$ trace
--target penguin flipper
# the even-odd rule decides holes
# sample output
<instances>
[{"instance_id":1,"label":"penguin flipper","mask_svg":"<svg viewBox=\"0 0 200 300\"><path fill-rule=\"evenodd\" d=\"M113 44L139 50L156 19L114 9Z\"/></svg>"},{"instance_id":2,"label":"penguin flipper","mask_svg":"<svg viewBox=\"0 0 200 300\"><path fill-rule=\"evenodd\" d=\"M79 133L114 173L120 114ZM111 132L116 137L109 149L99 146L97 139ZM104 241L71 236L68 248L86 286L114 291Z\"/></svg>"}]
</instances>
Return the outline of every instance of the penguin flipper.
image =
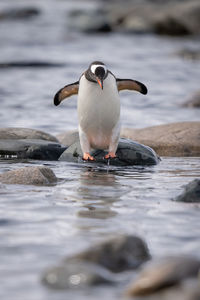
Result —
<instances>
[{"instance_id":1,"label":"penguin flipper","mask_svg":"<svg viewBox=\"0 0 200 300\"><path fill-rule=\"evenodd\" d=\"M122 79L116 78L116 80L118 91L125 90L135 90L145 95L148 91L146 86L142 83L138 81L130 79Z\"/></svg>"},{"instance_id":2,"label":"penguin flipper","mask_svg":"<svg viewBox=\"0 0 200 300\"><path fill-rule=\"evenodd\" d=\"M60 104L64 99L73 95L78 94L79 85L79 81L75 82L71 84L67 85L59 90L54 97L54 103L56 106Z\"/></svg>"}]
</instances>

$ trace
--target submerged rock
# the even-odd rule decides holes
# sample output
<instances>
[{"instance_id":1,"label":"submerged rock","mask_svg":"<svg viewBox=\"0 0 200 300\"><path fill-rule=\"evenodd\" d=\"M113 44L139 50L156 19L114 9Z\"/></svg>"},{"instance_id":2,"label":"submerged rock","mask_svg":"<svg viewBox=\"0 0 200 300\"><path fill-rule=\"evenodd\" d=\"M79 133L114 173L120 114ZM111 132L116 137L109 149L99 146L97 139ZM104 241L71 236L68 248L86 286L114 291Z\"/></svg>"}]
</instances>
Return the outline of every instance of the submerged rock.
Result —
<instances>
[{"instance_id":1,"label":"submerged rock","mask_svg":"<svg viewBox=\"0 0 200 300\"><path fill-rule=\"evenodd\" d=\"M36 139L0 139L0 157L5 157L13 156L17 158L37 159L40 160L57 160L66 148L57 143L44 140Z\"/></svg>"},{"instance_id":2,"label":"submerged rock","mask_svg":"<svg viewBox=\"0 0 200 300\"><path fill-rule=\"evenodd\" d=\"M187 202L193 203L194 202L200 202L200 179L196 179L192 181L185 186L185 191L175 199L176 201Z\"/></svg>"},{"instance_id":3,"label":"submerged rock","mask_svg":"<svg viewBox=\"0 0 200 300\"><path fill-rule=\"evenodd\" d=\"M58 142L58 140L53 136L49 134L42 131L26 128L16 128L10 127L8 128L0 128L0 140L4 140L7 139L11 140L22 139L34 139L45 140L54 142Z\"/></svg>"},{"instance_id":4,"label":"submerged rock","mask_svg":"<svg viewBox=\"0 0 200 300\"><path fill-rule=\"evenodd\" d=\"M149 146L153 148L159 155L164 156L200 156L200 122L182 122L178 123L174 123L156 126L140 129L124 128L121 132L121 137L129 138L138 141L138 142Z\"/></svg>"},{"instance_id":5,"label":"submerged rock","mask_svg":"<svg viewBox=\"0 0 200 300\"><path fill-rule=\"evenodd\" d=\"M34 8L29 7L25 8L13 8L1 11L0 12L0 21L3 20L22 20L31 18L39 15L40 13L39 9L32 7Z\"/></svg>"},{"instance_id":6,"label":"submerged rock","mask_svg":"<svg viewBox=\"0 0 200 300\"><path fill-rule=\"evenodd\" d=\"M198 92L190 99L185 102L182 106L185 107L193 108L197 107L195 108L200 108L200 91Z\"/></svg>"},{"instance_id":7,"label":"submerged rock","mask_svg":"<svg viewBox=\"0 0 200 300\"><path fill-rule=\"evenodd\" d=\"M117 157L109 160L111 165L125 166L126 165L154 165L158 163L159 159L154 150L149 147L127 139L120 139L119 145L116 153ZM74 162L81 162L83 154L80 145L79 141L71 145L61 156L59 160L63 161ZM104 157L107 152L100 150L93 150L91 153L96 160L91 163L102 163L107 164L108 162Z\"/></svg>"},{"instance_id":8,"label":"submerged rock","mask_svg":"<svg viewBox=\"0 0 200 300\"><path fill-rule=\"evenodd\" d=\"M70 257L65 260L66 263L75 260L85 261L95 263L104 267L109 270L113 272L121 272L125 270L136 269L145 262L150 259L150 256L148 248L145 242L140 238L136 236L119 236L106 241L99 244L74 256Z\"/></svg>"},{"instance_id":9,"label":"submerged rock","mask_svg":"<svg viewBox=\"0 0 200 300\"><path fill-rule=\"evenodd\" d=\"M136 296L149 295L153 293L159 292L161 290L175 285L186 279L191 278L197 278L200 267L200 261L192 257L187 257L181 256L183 257L168 257L156 262L153 261L145 266L139 275L138 279L134 280L132 284L127 291L128 296Z\"/></svg>"},{"instance_id":10,"label":"submerged rock","mask_svg":"<svg viewBox=\"0 0 200 300\"><path fill-rule=\"evenodd\" d=\"M0 68L34 68L48 68L57 67L61 67L65 66L65 64L49 62L35 61L13 61L9 62L4 62L0 63Z\"/></svg>"},{"instance_id":11,"label":"submerged rock","mask_svg":"<svg viewBox=\"0 0 200 300\"><path fill-rule=\"evenodd\" d=\"M97 265L89 263L78 261L74 261L72 262L64 263L57 266L53 267L46 271L42 278L42 282L49 287L53 289L68 289L72 288L75 289L79 288L83 288L87 286L92 286L102 284L114 284L114 276L110 272L103 268Z\"/></svg>"},{"instance_id":12,"label":"submerged rock","mask_svg":"<svg viewBox=\"0 0 200 300\"><path fill-rule=\"evenodd\" d=\"M54 173L50 168L42 166L38 167L28 167L22 168L15 170L9 171L2 174L0 174L0 182L7 184L13 184L34 185L47 185L52 184L57 182L57 179Z\"/></svg>"}]
</instances>

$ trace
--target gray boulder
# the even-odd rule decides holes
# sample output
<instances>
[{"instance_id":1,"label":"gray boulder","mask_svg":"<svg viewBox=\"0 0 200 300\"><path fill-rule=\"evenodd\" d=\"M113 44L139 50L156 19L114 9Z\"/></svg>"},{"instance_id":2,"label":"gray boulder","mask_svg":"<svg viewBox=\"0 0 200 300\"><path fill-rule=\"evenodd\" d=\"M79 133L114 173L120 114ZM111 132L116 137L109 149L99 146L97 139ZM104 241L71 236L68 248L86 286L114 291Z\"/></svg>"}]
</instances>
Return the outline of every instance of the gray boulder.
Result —
<instances>
[{"instance_id":1,"label":"gray boulder","mask_svg":"<svg viewBox=\"0 0 200 300\"><path fill-rule=\"evenodd\" d=\"M85 261L97 264L104 267L109 270L113 272L121 272L127 270L133 269L137 269L143 263L150 259L150 256L148 248L145 242L140 238L136 236L118 236L94 246L74 256L68 258L64 261L67 263L74 260Z\"/></svg>"},{"instance_id":2,"label":"gray boulder","mask_svg":"<svg viewBox=\"0 0 200 300\"><path fill-rule=\"evenodd\" d=\"M39 9L34 7L30 8L32 7L19 8L15 7L17 8L12 8L5 10L0 11L0 21L3 20L22 20L31 18L39 15L40 13Z\"/></svg>"},{"instance_id":3,"label":"gray boulder","mask_svg":"<svg viewBox=\"0 0 200 300\"><path fill-rule=\"evenodd\" d=\"M200 262L197 258L181 256L179 257L172 257L164 258L158 261L153 261L147 264L143 269L136 280L135 279L128 289L126 293L130 296L138 296L149 295L153 293L157 293L163 289L179 284L182 281L189 278L197 278L200 267Z\"/></svg>"},{"instance_id":4,"label":"gray boulder","mask_svg":"<svg viewBox=\"0 0 200 300\"><path fill-rule=\"evenodd\" d=\"M120 166L135 165L154 165L159 162L159 158L152 148L149 147L127 139L120 139L119 145L116 153L117 157L108 161L112 165ZM74 162L85 162L81 160L83 155L80 145L79 141L71 145L61 156L59 160L63 161ZM100 163L107 164L108 160L104 159L106 152L102 150L95 150L91 152L95 159L92 163Z\"/></svg>"},{"instance_id":5,"label":"gray boulder","mask_svg":"<svg viewBox=\"0 0 200 300\"><path fill-rule=\"evenodd\" d=\"M89 33L98 32L110 32L111 30L111 26L106 10L102 8L93 8L95 9L79 10L80 9L71 11L68 17L68 26L72 29Z\"/></svg>"},{"instance_id":6,"label":"gray boulder","mask_svg":"<svg viewBox=\"0 0 200 300\"><path fill-rule=\"evenodd\" d=\"M22 168L15 170L9 171L2 174L0 174L0 182L2 183L9 184L13 184L34 185L46 185L53 184L57 182L57 179L54 173L50 168L42 166L36 167L28 167Z\"/></svg>"},{"instance_id":7,"label":"gray boulder","mask_svg":"<svg viewBox=\"0 0 200 300\"><path fill-rule=\"evenodd\" d=\"M188 99L183 105L183 107L196 108L200 108L200 91L199 91L190 98L192 99Z\"/></svg>"},{"instance_id":8,"label":"gray boulder","mask_svg":"<svg viewBox=\"0 0 200 300\"><path fill-rule=\"evenodd\" d=\"M66 148L55 142L51 142L46 140L34 139L0 139L0 157L7 158L14 156L14 157L19 158L31 159L46 160L57 160Z\"/></svg>"},{"instance_id":9,"label":"gray boulder","mask_svg":"<svg viewBox=\"0 0 200 300\"><path fill-rule=\"evenodd\" d=\"M69 262L58 265L49 269L43 274L42 279L42 283L51 288L59 290L66 289L72 289L83 288L89 286L93 286L101 284L114 284L114 278L112 274L107 270L97 265L86 262L76 261L72 261L74 262Z\"/></svg>"},{"instance_id":10,"label":"gray boulder","mask_svg":"<svg viewBox=\"0 0 200 300\"><path fill-rule=\"evenodd\" d=\"M26 128L16 128L10 127L8 128L0 128L0 140L4 140L7 139L11 140L26 139L36 139L50 141L54 142L58 142L58 140L53 136L49 134L42 131Z\"/></svg>"},{"instance_id":11,"label":"gray boulder","mask_svg":"<svg viewBox=\"0 0 200 300\"><path fill-rule=\"evenodd\" d=\"M195 179L186 185L185 188L184 192L178 196L175 200L177 201L184 202L189 202L191 203L200 202L200 179Z\"/></svg>"}]
</instances>

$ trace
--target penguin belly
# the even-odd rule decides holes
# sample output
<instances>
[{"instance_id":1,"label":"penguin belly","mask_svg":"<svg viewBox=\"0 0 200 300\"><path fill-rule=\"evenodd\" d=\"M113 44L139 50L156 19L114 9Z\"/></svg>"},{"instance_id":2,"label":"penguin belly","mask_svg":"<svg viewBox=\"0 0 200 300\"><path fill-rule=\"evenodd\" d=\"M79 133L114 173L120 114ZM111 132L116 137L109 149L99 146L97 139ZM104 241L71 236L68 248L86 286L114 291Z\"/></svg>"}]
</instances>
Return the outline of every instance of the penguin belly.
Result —
<instances>
[{"instance_id":1,"label":"penguin belly","mask_svg":"<svg viewBox=\"0 0 200 300\"><path fill-rule=\"evenodd\" d=\"M107 150L112 142L118 139L120 128L120 101L115 78L110 73L104 81L103 91L98 84L87 80L84 74L80 80L78 98L78 114L79 126L81 130L86 136L91 148L98 149Z\"/></svg>"}]
</instances>

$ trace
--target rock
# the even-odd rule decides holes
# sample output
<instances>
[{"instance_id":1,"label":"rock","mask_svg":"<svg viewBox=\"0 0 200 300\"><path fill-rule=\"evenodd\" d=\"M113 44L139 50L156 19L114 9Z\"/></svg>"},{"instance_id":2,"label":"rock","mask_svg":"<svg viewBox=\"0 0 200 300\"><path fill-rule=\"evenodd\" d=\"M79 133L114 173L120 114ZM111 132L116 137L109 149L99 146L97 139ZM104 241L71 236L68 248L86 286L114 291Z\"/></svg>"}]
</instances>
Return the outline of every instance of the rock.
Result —
<instances>
[{"instance_id":1,"label":"rock","mask_svg":"<svg viewBox=\"0 0 200 300\"><path fill-rule=\"evenodd\" d=\"M56 136L59 142L63 145L67 147L68 147L74 143L79 140L79 134L77 130L70 130L72 131L68 131L60 134Z\"/></svg>"},{"instance_id":2,"label":"rock","mask_svg":"<svg viewBox=\"0 0 200 300\"><path fill-rule=\"evenodd\" d=\"M198 92L190 99L183 104L183 107L196 108L194 107L199 108L200 108L200 91Z\"/></svg>"},{"instance_id":3,"label":"rock","mask_svg":"<svg viewBox=\"0 0 200 300\"><path fill-rule=\"evenodd\" d=\"M66 263L75 260L85 261L98 264L113 272L121 272L125 270L136 269L145 262L150 259L149 251L145 242L140 238L136 236L118 236L116 237L92 247L91 248L80 253L74 256L70 257L65 260Z\"/></svg>"},{"instance_id":4,"label":"rock","mask_svg":"<svg viewBox=\"0 0 200 300\"><path fill-rule=\"evenodd\" d=\"M0 63L0 68L34 68L45 68L58 67L62 67L66 65L67 64L61 63L46 62L38 61L12 61L10 62L4 62Z\"/></svg>"},{"instance_id":5,"label":"rock","mask_svg":"<svg viewBox=\"0 0 200 300\"><path fill-rule=\"evenodd\" d=\"M36 139L0 139L0 157L8 158L13 156L17 158L33 159L44 160L57 160L64 151L66 148L57 143L44 140Z\"/></svg>"},{"instance_id":6,"label":"rock","mask_svg":"<svg viewBox=\"0 0 200 300\"><path fill-rule=\"evenodd\" d=\"M15 170L9 171L2 174L0 174L0 182L7 184L13 184L34 185L47 185L52 184L57 182L57 179L54 173L50 168L42 166L38 167L28 167L22 168Z\"/></svg>"},{"instance_id":7,"label":"rock","mask_svg":"<svg viewBox=\"0 0 200 300\"><path fill-rule=\"evenodd\" d=\"M185 191L175 199L176 201L187 202L193 203L198 202L200 202L200 179L196 179L192 181L185 186Z\"/></svg>"},{"instance_id":8,"label":"rock","mask_svg":"<svg viewBox=\"0 0 200 300\"><path fill-rule=\"evenodd\" d=\"M0 128L0 140L4 140L7 139L11 140L22 139L34 139L45 140L54 142L58 142L58 140L53 136L49 134L42 131L26 128L14 128L10 127L8 128Z\"/></svg>"},{"instance_id":9,"label":"rock","mask_svg":"<svg viewBox=\"0 0 200 300\"><path fill-rule=\"evenodd\" d=\"M42 282L49 287L55 289L62 289L83 288L87 286L93 286L101 284L114 284L114 277L105 269L99 266L89 263L82 262L78 261L74 261L72 262L64 263L60 265L53 267L45 272L42 278Z\"/></svg>"},{"instance_id":10,"label":"rock","mask_svg":"<svg viewBox=\"0 0 200 300\"><path fill-rule=\"evenodd\" d=\"M181 50L180 50L174 53L175 55L180 57L184 59L191 60L196 61L194 60L199 60L200 58L200 50L194 49L186 48Z\"/></svg>"},{"instance_id":11,"label":"rock","mask_svg":"<svg viewBox=\"0 0 200 300\"><path fill-rule=\"evenodd\" d=\"M200 156L200 122L183 122L179 123L174 123L156 126L140 129L136 129L126 128L122 129L121 134L122 137L128 138L151 147L161 156Z\"/></svg>"},{"instance_id":12,"label":"rock","mask_svg":"<svg viewBox=\"0 0 200 300\"><path fill-rule=\"evenodd\" d=\"M26 7L28 8L13 8L2 11L0 11L0 21L3 20L15 20L28 19L39 15L40 13L40 11L36 8Z\"/></svg>"},{"instance_id":13,"label":"rock","mask_svg":"<svg viewBox=\"0 0 200 300\"><path fill-rule=\"evenodd\" d=\"M111 22L113 30L139 33L147 33L151 32L159 34L170 35L175 36L179 36L191 34L195 34L195 35L200 33L200 4L198 0L191 0L189 1L167 1L166 3L162 1L135 1L134 3L131 1L126 1L126 3L118 1L109 3L107 5L107 13Z\"/></svg>"},{"instance_id":14,"label":"rock","mask_svg":"<svg viewBox=\"0 0 200 300\"><path fill-rule=\"evenodd\" d=\"M123 166L130 165L154 165L158 163L159 159L155 152L150 148L133 141L125 139L120 139L120 140L116 154L117 158L109 160L111 165ZM79 141L71 145L61 156L59 160L63 161L74 162L84 162L82 159L83 154L80 145ZM101 163L106 164L109 162L105 159L103 159L107 152L100 150L95 150L91 152L95 159L96 160L90 163Z\"/></svg>"},{"instance_id":15,"label":"rock","mask_svg":"<svg viewBox=\"0 0 200 300\"><path fill-rule=\"evenodd\" d=\"M184 282L181 283L181 284L166 288L156 292L151 295L147 295L146 297L139 297L135 298L134 296L134 299L143 298L141 299L156 300L173 300L171 299L179 300L199 300L200 298L200 292L199 285L197 281L198 280L191 280L191 279Z\"/></svg>"},{"instance_id":16,"label":"rock","mask_svg":"<svg viewBox=\"0 0 200 300\"><path fill-rule=\"evenodd\" d=\"M157 292L161 290L175 285L188 278L197 278L198 272L200 268L200 261L194 258L190 257L180 257L171 257L162 259L161 261L155 262L146 265L139 275L138 279L134 280L134 281L127 291L128 296L138 296L149 295Z\"/></svg>"},{"instance_id":17,"label":"rock","mask_svg":"<svg viewBox=\"0 0 200 300\"><path fill-rule=\"evenodd\" d=\"M68 23L70 28L73 29L89 33L96 32L110 32L111 30L111 25L108 18L106 10L102 8L94 8L96 9L79 10L81 9L71 11L69 15L68 16Z\"/></svg>"}]
</instances>

